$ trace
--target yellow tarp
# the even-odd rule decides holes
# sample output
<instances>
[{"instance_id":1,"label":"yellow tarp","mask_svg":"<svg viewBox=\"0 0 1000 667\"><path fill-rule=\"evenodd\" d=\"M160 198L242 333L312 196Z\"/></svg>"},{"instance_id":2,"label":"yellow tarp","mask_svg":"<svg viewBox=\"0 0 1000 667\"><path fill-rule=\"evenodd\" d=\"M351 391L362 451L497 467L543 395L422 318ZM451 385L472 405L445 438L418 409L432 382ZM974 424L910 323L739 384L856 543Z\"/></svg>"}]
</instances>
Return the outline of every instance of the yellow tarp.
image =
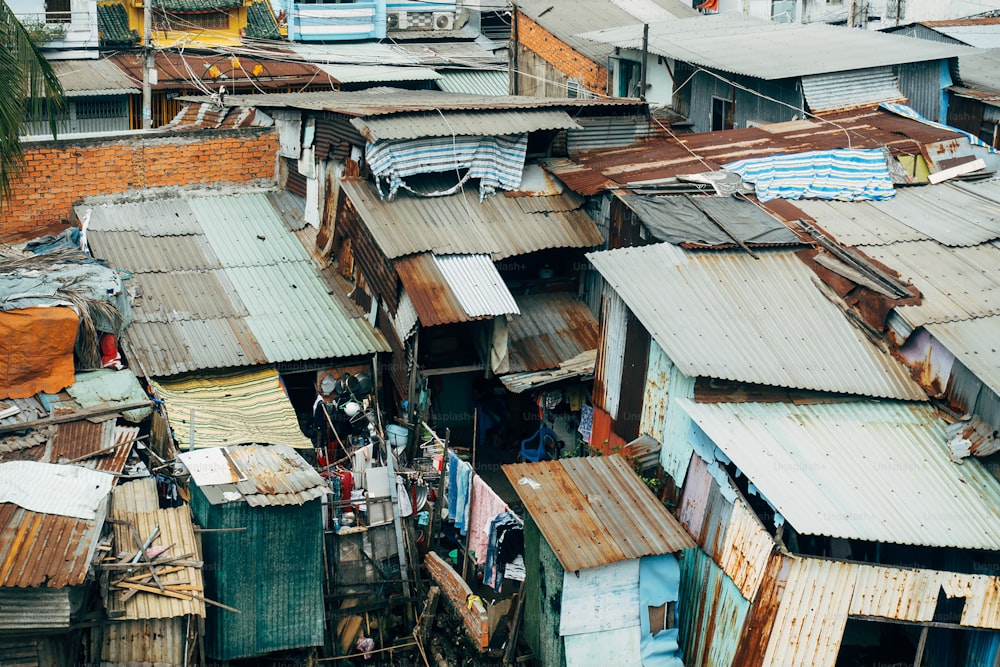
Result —
<instances>
[{"instance_id":1,"label":"yellow tarp","mask_svg":"<svg viewBox=\"0 0 1000 667\"><path fill-rule=\"evenodd\" d=\"M244 369L185 375L165 380L150 381L156 396L164 401L170 426L180 447L186 449L189 442L192 409L194 413L194 448L201 448L253 443L268 444L284 444L297 448L309 448L313 445L300 430L296 414L279 380L279 375L273 367L256 367L252 370Z\"/></svg>"},{"instance_id":2,"label":"yellow tarp","mask_svg":"<svg viewBox=\"0 0 1000 667\"><path fill-rule=\"evenodd\" d=\"M56 393L74 383L74 351L79 319L74 310L67 307L35 307L0 312L0 399L30 397L40 392Z\"/></svg>"}]
</instances>

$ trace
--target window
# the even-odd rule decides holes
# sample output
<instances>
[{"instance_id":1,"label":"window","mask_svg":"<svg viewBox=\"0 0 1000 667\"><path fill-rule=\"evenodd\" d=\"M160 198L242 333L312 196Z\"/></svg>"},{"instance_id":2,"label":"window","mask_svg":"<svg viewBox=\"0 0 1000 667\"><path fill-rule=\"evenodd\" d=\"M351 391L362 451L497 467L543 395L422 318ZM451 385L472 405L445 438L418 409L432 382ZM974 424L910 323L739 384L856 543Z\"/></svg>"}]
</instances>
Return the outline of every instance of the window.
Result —
<instances>
[{"instance_id":1,"label":"window","mask_svg":"<svg viewBox=\"0 0 1000 667\"><path fill-rule=\"evenodd\" d=\"M713 131L729 130L734 128L734 106L732 101L717 97L712 97L711 130Z\"/></svg>"},{"instance_id":2,"label":"window","mask_svg":"<svg viewBox=\"0 0 1000 667\"><path fill-rule=\"evenodd\" d=\"M640 97L641 70L641 62L622 59L619 60L618 79L618 96L636 98Z\"/></svg>"},{"instance_id":3,"label":"window","mask_svg":"<svg viewBox=\"0 0 1000 667\"><path fill-rule=\"evenodd\" d=\"M214 29L228 30L230 17L228 11L221 11L196 14L185 14L161 11L155 11L153 15L153 29L163 31L192 31Z\"/></svg>"}]
</instances>

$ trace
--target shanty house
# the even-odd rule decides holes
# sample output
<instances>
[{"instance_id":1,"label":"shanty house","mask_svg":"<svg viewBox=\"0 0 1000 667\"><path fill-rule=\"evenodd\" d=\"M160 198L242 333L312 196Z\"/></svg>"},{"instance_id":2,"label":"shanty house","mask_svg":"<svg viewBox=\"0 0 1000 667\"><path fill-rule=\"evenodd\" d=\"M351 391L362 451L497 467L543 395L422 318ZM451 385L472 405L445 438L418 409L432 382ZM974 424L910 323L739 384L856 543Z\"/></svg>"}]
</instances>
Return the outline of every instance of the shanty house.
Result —
<instances>
[{"instance_id":1,"label":"shanty house","mask_svg":"<svg viewBox=\"0 0 1000 667\"><path fill-rule=\"evenodd\" d=\"M689 612L679 603L686 560L696 547L690 536L619 455L507 465L502 468L525 507L525 568L523 624L525 636L539 664L577 666L601 664L658 665L677 667L690 663L683 659L678 640L678 618L683 619Z\"/></svg>"},{"instance_id":2,"label":"shanty house","mask_svg":"<svg viewBox=\"0 0 1000 667\"><path fill-rule=\"evenodd\" d=\"M237 447L218 447L179 454L190 475L191 510L198 526L211 532L203 533L206 596L240 612L213 607L208 608L205 649L208 659L229 660L265 655L272 652L323 645L324 632L323 561L321 499L329 489L316 471L290 447L249 445Z\"/></svg>"},{"instance_id":3,"label":"shanty house","mask_svg":"<svg viewBox=\"0 0 1000 667\"><path fill-rule=\"evenodd\" d=\"M707 16L649 24L647 45L646 98L653 104L670 105L674 111L689 119L696 132L716 131L791 120L891 102L906 102L924 116L934 121L947 119L947 99L942 92L953 83L952 68L956 57L973 53L968 47L819 24L781 24L738 16ZM611 77L617 87L628 89L633 81L642 81L643 25L634 25L585 33L583 37L619 48L621 55Z\"/></svg>"}]
</instances>

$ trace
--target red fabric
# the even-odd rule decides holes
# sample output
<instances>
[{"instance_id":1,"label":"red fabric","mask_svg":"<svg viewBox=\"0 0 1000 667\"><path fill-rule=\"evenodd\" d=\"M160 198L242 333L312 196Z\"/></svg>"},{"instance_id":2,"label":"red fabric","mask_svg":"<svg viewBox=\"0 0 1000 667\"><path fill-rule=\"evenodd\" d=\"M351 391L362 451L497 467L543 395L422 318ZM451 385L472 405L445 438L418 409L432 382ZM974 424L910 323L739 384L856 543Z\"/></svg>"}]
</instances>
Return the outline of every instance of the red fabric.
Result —
<instances>
[{"instance_id":1,"label":"red fabric","mask_svg":"<svg viewBox=\"0 0 1000 667\"><path fill-rule=\"evenodd\" d=\"M703 10L718 11L718 0L707 0L696 7L696 9Z\"/></svg>"},{"instance_id":2,"label":"red fabric","mask_svg":"<svg viewBox=\"0 0 1000 667\"><path fill-rule=\"evenodd\" d=\"M100 337L100 343L102 367L116 366L120 365L121 359L114 334L106 333L102 333Z\"/></svg>"}]
</instances>

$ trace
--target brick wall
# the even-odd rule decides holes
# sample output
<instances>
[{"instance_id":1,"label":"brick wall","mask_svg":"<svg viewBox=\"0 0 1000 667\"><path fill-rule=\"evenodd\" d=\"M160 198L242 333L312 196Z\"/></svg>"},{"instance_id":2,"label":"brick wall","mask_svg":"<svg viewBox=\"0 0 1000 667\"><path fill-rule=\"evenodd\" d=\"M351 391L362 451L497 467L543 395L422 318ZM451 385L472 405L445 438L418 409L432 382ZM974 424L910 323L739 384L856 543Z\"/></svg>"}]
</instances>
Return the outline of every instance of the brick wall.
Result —
<instances>
[{"instance_id":1,"label":"brick wall","mask_svg":"<svg viewBox=\"0 0 1000 667\"><path fill-rule=\"evenodd\" d=\"M474 602L470 610L467 599L473 592L462 578L460 574L434 552L429 552L425 557L424 562L430 575L440 588L442 593L460 615L470 637L482 650L489 646L489 626L488 617L483 603L479 601Z\"/></svg>"},{"instance_id":2,"label":"brick wall","mask_svg":"<svg viewBox=\"0 0 1000 667\"><path fill-rule=\"evenodd\" d=\"M518 43L538 55L568 77L581 81L586 89L605 95L607 94L607 68L583 55L520 12L517 16L517 29Z\"/></svg>"},{"instance_id":3,"label":"brick wall","mask_svg":"<svg viewBox=\"0 0 1000 667\"><path fill-rule=\"evenodd\" d=\"M0 239L42 231L50 231L53 223L72 219L72 208L75 202L90 196L116 194L148 188L260 183L275 180L278 140L273 130L240 130L227 132L189 133L167 136L37 142L24 143L25 167L13 185L11 199L0 204Z\"/></svg>"}]
</instances>

